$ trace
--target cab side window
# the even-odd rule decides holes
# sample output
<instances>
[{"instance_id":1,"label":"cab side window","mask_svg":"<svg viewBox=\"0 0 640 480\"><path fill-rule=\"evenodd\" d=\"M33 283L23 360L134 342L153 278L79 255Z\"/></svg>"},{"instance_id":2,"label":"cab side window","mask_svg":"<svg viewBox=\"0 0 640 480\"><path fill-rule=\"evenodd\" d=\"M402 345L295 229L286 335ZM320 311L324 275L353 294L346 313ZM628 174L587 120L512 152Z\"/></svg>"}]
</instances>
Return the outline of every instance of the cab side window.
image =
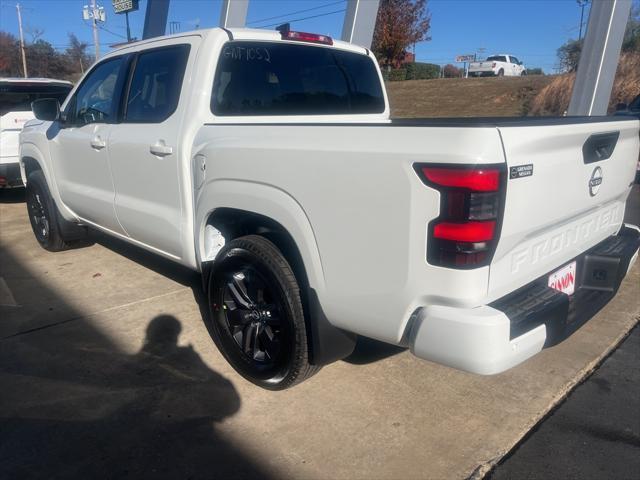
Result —
<instances>
[{"instance_id":1,"label":"cab side window","mask_svg":"<svg viewBox=\"0 0 640 480\"><path fill-rule=\"evenodd\" d=\"M115 121L117 108L116 89L119 76L123 63L123 57L118 57L104 62L95 67L79 88L70 105L70 109L67 120L79 126L95 123L111 123Z\"/></svg>"},{"instance_id":2,"label":"cab side window","mask_svg":"<svg viewBox=\"0 0 640 480\"><path fill-rule=\"evenodd\" d=\"M129 123L161 123L172 115L177 108L182 84L190 49L189 45L177 45L144 52L139 55L137 59L127 98L124 122Z\"/></svg>"}]
</instances>

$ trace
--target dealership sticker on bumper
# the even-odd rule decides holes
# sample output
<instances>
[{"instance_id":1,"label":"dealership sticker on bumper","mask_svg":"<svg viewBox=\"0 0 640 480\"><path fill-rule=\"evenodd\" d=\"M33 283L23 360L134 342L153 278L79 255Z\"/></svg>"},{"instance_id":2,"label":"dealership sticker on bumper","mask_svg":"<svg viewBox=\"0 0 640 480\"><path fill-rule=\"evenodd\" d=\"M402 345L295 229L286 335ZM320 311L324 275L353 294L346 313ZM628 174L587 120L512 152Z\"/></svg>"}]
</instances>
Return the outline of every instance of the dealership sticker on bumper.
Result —
<instances>
[{"instance_id":1,"label":"dealership sticker on bumper","mask_svg":"<svg viewBox=\"0 0 640 480\"><path fill-rule=\"evenodd\" d=\"M572 295L575 291L576 265L576 260L558 270L550 275L548 281L548 286L552 288L568 295Z\"/></svg>"}]
</instances>

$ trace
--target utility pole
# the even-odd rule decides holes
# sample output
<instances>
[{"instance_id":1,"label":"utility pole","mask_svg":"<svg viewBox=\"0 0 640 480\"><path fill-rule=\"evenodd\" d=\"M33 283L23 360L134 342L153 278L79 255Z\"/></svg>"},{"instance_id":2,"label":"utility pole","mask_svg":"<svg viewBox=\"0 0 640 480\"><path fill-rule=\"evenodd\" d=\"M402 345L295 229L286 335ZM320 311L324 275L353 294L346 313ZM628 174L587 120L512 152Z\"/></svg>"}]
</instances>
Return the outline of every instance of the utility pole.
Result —
<instances>
[{"instance_id":1,"label":"utility pole","mask_svg":"<svg viewBox=\"0 0 640 480\"><path fill-rule=\"evenodd\" d=\"M25 47L23 33L22 20L20 6L19 2L16 6L19 28L20 42L20 46L22 58L24 78L27 78L28 76Z\"/></svg>"},{"instance_id":2,"label":"utility pole","mask_svg":"<svg viewBox=\"0 0 640 480\"><path fill-rule=\"evenodd\" d=\"M92 0L92 24L93 36L95 51L95 59L97 63L100 55L99 38L97 22L98 21L97 16L97 7L96 0Z\"/></svg>"},{"instance_id":3,"label":"utility pole","mask_svg":"<svg viewBox=\"0 0 640 480\"><path fill-rule=\"evenodd\" d=\"M95 60L98 61L100 54L100 50L98 30L98 22L106 22L106 14L103 7L97 6L97 0L91 0L91 7L85 5L83 8L83 19L92 21L93 38L95 50Z\"/></svg>"},{"instance_id":4,"label":"utility pole","mask_svg":"<svg viewBox=\"0 0 640 480\"><path fill-rule=\"evenodd\" d=\"M578 5L581 9L581 14L579 30L579 42L582 38L582 34L584 19L584 9L586 5L588 2L588 0L577 0Z\"/></svg>"}]
</instances>

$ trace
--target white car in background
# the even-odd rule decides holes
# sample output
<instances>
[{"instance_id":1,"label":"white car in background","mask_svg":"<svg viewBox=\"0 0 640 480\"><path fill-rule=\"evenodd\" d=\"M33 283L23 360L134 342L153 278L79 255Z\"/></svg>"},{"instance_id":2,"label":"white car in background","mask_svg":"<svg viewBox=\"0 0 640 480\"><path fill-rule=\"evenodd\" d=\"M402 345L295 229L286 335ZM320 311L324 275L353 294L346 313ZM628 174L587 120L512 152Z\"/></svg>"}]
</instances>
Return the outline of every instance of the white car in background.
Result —
<instances>
[{"instance_id":1,"label":"white car in background","mask_svg":"<svg viewBox=\"0 0 640 480\"><path fill-rule=\"evenodd\" d=\"M505 54L489 56L485 61L475 62L471 62L469 66L469 76L519 76L526 75L526 68L522 62L513 55Z\"/></svg>"},{"instance_id":2,"label":"white car in background","mask_svg":"<svg viewBox=\"0 0 640 480\"><path fill-rule=\"evenodd\" d=\"M31 108L31 103L35 100L42 98L55 98L62 103L73 86L71 82L44 78L0 78L0 188L22 187L23 184L20 173L18 152L19 144L19 134L26 122L34 118Z\"/></svg>"}]
</instances>

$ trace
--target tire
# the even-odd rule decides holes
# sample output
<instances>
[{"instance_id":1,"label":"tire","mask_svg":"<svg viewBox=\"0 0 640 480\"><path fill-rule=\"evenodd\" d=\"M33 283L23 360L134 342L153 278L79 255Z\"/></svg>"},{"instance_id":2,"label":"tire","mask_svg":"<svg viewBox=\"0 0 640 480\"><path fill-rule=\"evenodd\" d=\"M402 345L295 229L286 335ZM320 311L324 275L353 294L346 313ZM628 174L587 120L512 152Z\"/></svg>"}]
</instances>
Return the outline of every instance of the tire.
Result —
<instances>
[{"instance_id":1,"label":"tire","mask_svg":"<svg viewBox=\"0 0 640 480\"><path fill-rule=\"evenodd\" d=\"M67 221L61 216L52 198L42 170L36 170L28 175L26 190L26 200L27 210L32 229L37 241L44 249L54 252L66 250L73 246L72 242L86 237L87 233L86 228L78 226Z\"/></svg>"},{"instance_id":2,"label":"tire","mask_svg":"<svg viewBox=\"0 0 640 480\"><path fill-rule=\"evenodd\" d=\"M500 77L504 76L504 71L505 70L501 69L497 72L497 76Z\"/></svg>"},{"instance_id":3,"label":"tire","mask_svg":"<svg viewBox=\"0 0 640 480\"><path fill-rule=\"evenodd\" d=\"M210 334L225 358L237 372L252 383L269 390L283 390L298 384L316 373L320 368L309 363L308 337L299 286L290 265L275 245L265 238L255 235L251 235L232 240L219 253L210 272L207 292L210 315Z\"/></svg>"},{"instance_id":4,"label":"tire","mask_svg":"<svg viewBox=\"0 0 640 480\"><path fill-rule=\"evenodd\" d=\"M527 76L527 74L526 70L523 70L520 75L521 76Z\"/></svg>"}]
</instances>

